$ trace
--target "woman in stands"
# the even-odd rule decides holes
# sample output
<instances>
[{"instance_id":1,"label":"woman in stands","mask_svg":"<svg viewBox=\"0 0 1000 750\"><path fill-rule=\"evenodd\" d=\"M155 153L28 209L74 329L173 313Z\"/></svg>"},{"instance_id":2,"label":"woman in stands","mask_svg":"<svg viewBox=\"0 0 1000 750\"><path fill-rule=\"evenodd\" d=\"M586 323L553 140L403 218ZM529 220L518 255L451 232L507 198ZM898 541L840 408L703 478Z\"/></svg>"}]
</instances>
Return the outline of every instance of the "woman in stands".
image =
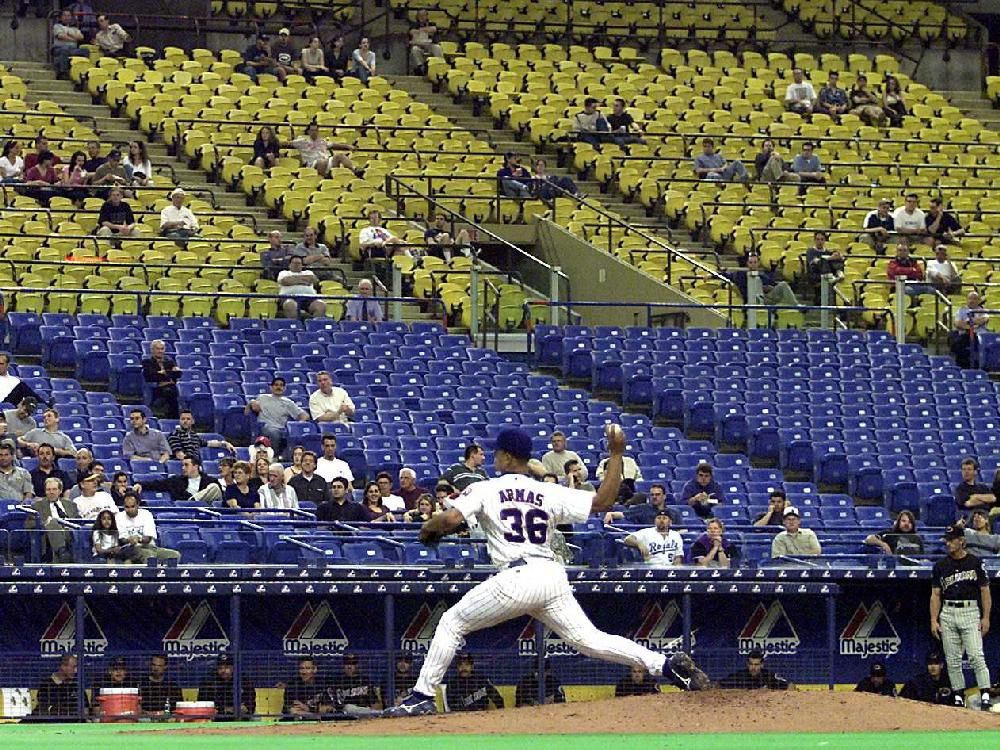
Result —
<instances>
[{"instance_id":1,"label":"woman in stands","mask_svg":"<svg viewBox=\"0 0 1000 750\"><path fill-rule=\"evenodd\" d=\"M8 183L24 182L24 160L21 154L22 149L19 143L13 140L8 140L3 144L2 156L0 156L0 181Z\"/></svg>"},{"instance_id":2,"label":"woman in stands","mask_svg":"<svg viewBox=\"0 0 1000 750\"><path fill-rule=\"evenodd\" d=\"M253 508L257 500L260 484L253 486L251 478L251 465L241 461L234 465L232 477L234 481L226 488L223 498L224 506L232 508Z\"/></svg>"},{"instance_id":3,"label":"woman in stands","mask_svg":"<svg viewBox=\"0 0 1000 750\"><path fill-rule=\"evenodd\" d=\"M383 506L381 493L376 482L369 482L365 488L363 501L362 505L368 516L369 522L395 522L394 516Z\"/></svg>"},{"instance_id":4,"label":"woman in stands","mask_svg":"<svg viewBox=\"0 0 1000 750\"><path fill-rule=\"evenodd\" d=\"M78 204L82 204L82 200L86 197L86 191L82 189L87 183L90 176L84 166L87 156L83 151L74 151L67 164L63 166L60 176L60 185L67 188L65 195Z\"/></svg>"},{"instance_id":5,"label":"woman in stands","mask_svg":"<svg viewBox=\"0 0 1000 750\"><path fill-rule=\"evenodd\" d=\"M729 568L738 556L738 550L731 540L724 536L724 524L720 519L711 518L706 523L706 531L692 545L689 552L689 562L698 566L711 567Z\"/></svg>"},{"instance_id":6,"label":"woman in stands","mask_svg":"<svg viewBox=\"0 0 1000 750\"><path fill-rule=\"evenodd\" d=\"M292 464L285 469L285 482L287 483L294 477L301 473L302 469L301 466L302 456L305 451L304 447L301 445L296 445L292 450Z\"/></svg>"},{"instance_id":7,"label":"woman in stands","mask_svg":"<svg viewBox=\"0 0 1000 750\"><path fill-rule=\"evenodd\" d=\"M878 96L867 89L867 77L859 74L854 85L849 93L850 113L859 117L865 124L883 127L886 123L887 118Z\"/></svg>"},{"instance_id":8,"label":"woman in stands","mask_svg":"<svg viewBox=\"0 0 1000 750\"><path fill-rule=\"evenodd\" d=\"M892 76L887 76L885 82L883 97L883 108L885 113L889 120L892 127L900 127L905 116L909 114L904 97L898 79Z\"/></svg>"},{"instance_id":9,"label":"woman in stands","mask_svg":"<svg viewBox=\"0 0 1000 750\"><path fill-rule=\"evenodd\" d=\"M352 61L351 74L367 84L371 76L376 75L376 55L370 48L369 38L365 37L360 40L359 47L355 49L352 55Z\"/></svg>"},{"instance_id":10,"label":"woman in stands","mask_svg":"<svg viewBox=\"0 0 1000 750\"><path fill-rule=\"evenodd\" d=\"M264 126L260 130L253 145L254 156L253 160L253 164L265 170L267 170L276 165L280 156L280 142L270 127Z\"/></svg>"},{"instance_id":11,"label":"woman in stands","mask_svg":"<svg viewBox=\"0 0 1000 750\"><path fill-rule=\"evenodd\" d=\"M131 184L140 187L144 187L153 185L152 165L149 159L146 144L142 141L130 141L128 147L128 151L123 162L125 169L131 180Z\"/></svg>"},{"instance_id":12,"label":"woman in stands","mask_svg":"<svg viewBox=\"0 0 1000 750\"><path fill-rule=\"evenodd\" d=\"M266 483L270 464L269 458L263 455L257 457L252 466L253 471L250 473L249 482L250 487L253 489L255 497L262 486Z\"/></svg>"},{"instance_id":13,"label":"woman in stands","mask_svg":"<svg viewBox=\"0 0 1000 750\"><path fill-rule=\"evenodd\" d=\"M544 159L537 159L534 163L534 175L531 187L538 197L545 201L551 201L558 197L566 197L566 195L579 198L585 197L579 190L571 178L567 176L550 175L547 171L547 166Z\"/></svg>"},{"instance_id":14,"label":"woman in stands","mask_svg":"<svg viewBox=\"0 0 1000 750\"><path fill-rule=\"evenodd\" d=\"M339 83L347 73L349 69L351 61L351 53L346 47L343 36L338 36L332 40L327 56L329 70L332 75Z\"/></svg>"},{"instance_id":15,"label":"woman in stands","mask_svg":"<svg viewBox=\"0 0 1000 750\"><path fill-rule=\"evenodd\" d=\"M316 77L320 75L329 75L330 72L325 63L325 57L320 37L314 35L310 40L308 47L302 49L300 54L302 75L311 83L314 82Z\"/></svg>"},{"instance_id":16,"label":"woman in stands","mask_svg":"<svg viewBox=\"0 0 1000 750\"><path fill-rule=\"evenodd\" d=\"M408 511L404 514L404 520L413 523L422 523L428 521L436 513L434 500L429 494L423 494L418 498L415 509Z\"/></svg>"}]
</instances>

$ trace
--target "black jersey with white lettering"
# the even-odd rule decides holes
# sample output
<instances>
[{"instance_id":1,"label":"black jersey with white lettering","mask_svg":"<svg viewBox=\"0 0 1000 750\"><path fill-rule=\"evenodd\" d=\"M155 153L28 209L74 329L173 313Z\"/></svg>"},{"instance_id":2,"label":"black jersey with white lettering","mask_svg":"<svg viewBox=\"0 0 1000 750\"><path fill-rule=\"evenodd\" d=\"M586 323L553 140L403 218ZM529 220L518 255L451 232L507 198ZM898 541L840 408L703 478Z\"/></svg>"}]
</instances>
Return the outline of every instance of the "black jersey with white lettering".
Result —
<instances>
[{"instance_id":1,"label":"black jersey with white lettering","mask_svg":"<svg viewBox=\"0 0 1000 750\"><path fill-rule=\"evenodd\" d=\"M967 600L978 601L980 587L988 585L989 581L982 560L968 552L963 558L957 560L947 556L937 561L933 566L932 581L932 586L941 590L942 599L954 601Z\"/></svg>"}]
</instances>

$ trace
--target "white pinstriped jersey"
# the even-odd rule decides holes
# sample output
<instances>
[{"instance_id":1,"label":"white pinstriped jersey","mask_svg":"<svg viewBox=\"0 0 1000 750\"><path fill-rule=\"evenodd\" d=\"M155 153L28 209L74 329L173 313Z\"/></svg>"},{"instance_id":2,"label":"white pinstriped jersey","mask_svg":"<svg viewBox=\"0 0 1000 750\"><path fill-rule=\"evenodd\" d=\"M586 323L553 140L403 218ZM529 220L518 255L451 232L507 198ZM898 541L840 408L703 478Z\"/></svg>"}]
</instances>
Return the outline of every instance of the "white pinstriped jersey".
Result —
<instances>
[{"instance_id":1,"label":"white pinstriped jersey","mask_svg":"<svg viewBox=\"0 0 1000 750\"><path fill-rule=\"evenodd\" d=\"M555 556L549 544L551 532L557 524L585 522L590 513L594 495L590 492L571 489L557 484L541 482L519 474L507 474L500 477L471 484L450 504L468 520L476 519L486 536L488 552L494 564L501 567L518 558L534 557L554 560Z\"/></svg>"}]
</instances>

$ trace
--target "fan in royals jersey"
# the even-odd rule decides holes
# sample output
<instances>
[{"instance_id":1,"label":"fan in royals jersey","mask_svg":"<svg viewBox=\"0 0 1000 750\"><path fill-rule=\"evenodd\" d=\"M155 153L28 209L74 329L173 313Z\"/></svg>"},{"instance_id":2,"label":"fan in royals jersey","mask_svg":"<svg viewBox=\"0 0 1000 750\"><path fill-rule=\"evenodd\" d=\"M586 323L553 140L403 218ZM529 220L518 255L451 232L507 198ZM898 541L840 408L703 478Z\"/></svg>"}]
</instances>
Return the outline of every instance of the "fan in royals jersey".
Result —
<instances>
[{"instance_id":1,"label":"fan in royals jersey","mask_svg":"<svg viewBox=\"0 0 1000 750\"><path fill-rule=\"evenodd\" d=\"M537 481L529 477L532 438L521 429L503 429L495 440L494 463L501 477L471 484L451 504L452 508L431 518L421 528L421 541L430 545L475 519L485 534L488 551L499 572L471 590L441 617L414 690L400 705L386 710L386 716L408 716L436 713L435 695L449 666L468 634L527 614L535 618L584 655L631 666L641 666L655 677L662 677L687 690L707 689L711 682L686 654L678 653L669 659L626 638L601 632L590 621L574 597L564 567L557 561L549 540L558 524L583 523L591 513L606 513L615 502L621 485L626 436L618 425L609 425L605 433L610 454L600 488L592 493Z\"/></svg>"}]
</instances>

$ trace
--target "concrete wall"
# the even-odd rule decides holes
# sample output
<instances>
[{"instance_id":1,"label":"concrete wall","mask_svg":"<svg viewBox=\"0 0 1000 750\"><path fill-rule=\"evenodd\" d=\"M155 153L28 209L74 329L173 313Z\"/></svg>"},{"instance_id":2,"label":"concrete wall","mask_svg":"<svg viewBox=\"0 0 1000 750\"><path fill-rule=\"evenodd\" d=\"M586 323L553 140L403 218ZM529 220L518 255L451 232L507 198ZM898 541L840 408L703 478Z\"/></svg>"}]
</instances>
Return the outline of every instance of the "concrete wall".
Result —
<instances>
[{"instance_id":1,"label":"concrete wall","mask_svg":"<svg viewBox=\"0 0 1000 750\"><path fill-rule=\"evenodd\" d=\"M13 11L6 7L0 15L0 57L5 60L16 60L34 62L45 62L47 58L47 22L43 19L38 19L30 12L26 18L16 18L16 29L11 28L15 19Z\"/></svg>"}]
</instances>

